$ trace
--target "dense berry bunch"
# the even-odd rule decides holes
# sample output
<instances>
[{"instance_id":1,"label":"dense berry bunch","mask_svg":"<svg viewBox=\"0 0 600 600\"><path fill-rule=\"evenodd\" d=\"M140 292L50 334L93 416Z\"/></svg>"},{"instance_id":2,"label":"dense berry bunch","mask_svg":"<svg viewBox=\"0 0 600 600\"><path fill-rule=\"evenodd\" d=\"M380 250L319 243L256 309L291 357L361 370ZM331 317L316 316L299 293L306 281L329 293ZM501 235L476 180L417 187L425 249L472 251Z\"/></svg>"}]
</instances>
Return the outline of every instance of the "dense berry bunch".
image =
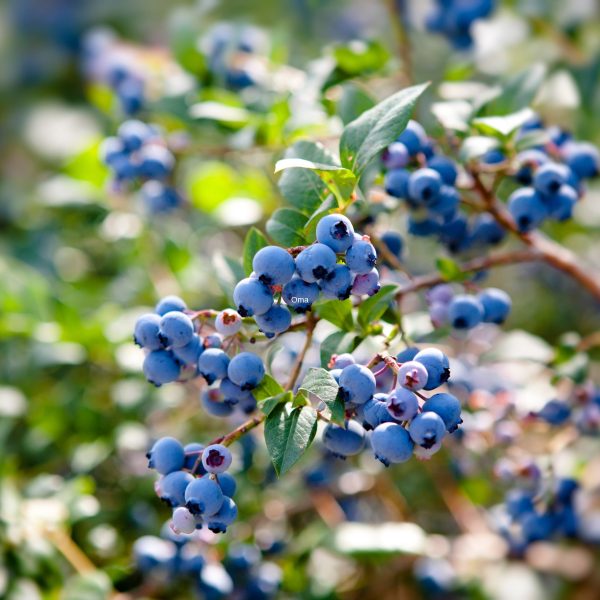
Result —
<instances>
[{"instance_id":1,"label":"dense berry bunch","mask_svg":"<svg viewBox=\"0 0 600 600\"><path fill-rule=\"evenodd\" d=\"M339 395L344 402L347 418L344 427L329 422L323 433L323 443L333 454L342 457L358 454L366 445L367 431L373 431L370 435L370 445L375 457L385 465L407 461L414 454L420 458L428 458L440 449L444 437L454 432L462 422L460 401L450 393L440 392L428 397L422 395L421 390L435 390L447 382L450 376L449 359L437 348L408 348L395 359L389 357L383 358L384 367L375 373L368 367L355 363L352 355L346 354L333 357L331 374L339 386ZM391 385L384 376L388 370L393 374ZM378 376L383 378L378 386Z\"/></svg>"},{"instance_id":2,"label":"dense berry bunch","mask_svg":"<svg viewBox=\"0 0 600 600\"><path fill-rule=\"evenodd\" d=\"M489 17L495 8L496 0L436 0L436 5L433 11L428 15L426 24L429 31L443 34L452 44L455 48L462 50L470 48L473 43L473 39L471 29L474 22L480 19Z\"/></svg>"}]
</instances>

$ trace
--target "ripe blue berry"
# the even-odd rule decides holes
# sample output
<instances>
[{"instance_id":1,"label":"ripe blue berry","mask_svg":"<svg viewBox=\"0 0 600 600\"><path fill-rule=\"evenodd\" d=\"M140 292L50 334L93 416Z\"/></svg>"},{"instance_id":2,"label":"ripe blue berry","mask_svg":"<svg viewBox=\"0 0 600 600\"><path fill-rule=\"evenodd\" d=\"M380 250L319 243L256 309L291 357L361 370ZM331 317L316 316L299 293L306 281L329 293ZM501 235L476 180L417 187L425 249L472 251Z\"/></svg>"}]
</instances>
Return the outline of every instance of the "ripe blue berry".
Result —
<instances>
[{"instance_id":1,"label":"ripe blue berry","mask_svg":"<svg viewBox=\"0 0 600 600\"><path fill-rule=\"evenodd\" d=\"M374 267L369 273L356 276L352 285L351 292L354 295L360 296L364 295L373 296L380 290L379 271Z\"/></svg>"},{"instance_id":2,"label":"ripe blue berry","mask_svg":"<svg viewBox=\"0 0 600 600\"><path fill-rule=\"evenodd\" d=\"M141 316L136 322L134 332L134 340L136 344L143 348L146 348L150 350L156 350L162 347L161 341L159 337L160 323L160 316L150 313Z\"/></svg>"},{"instance_id":3,"label":"ripe blue berry","mask_svg":"<svg viewBox=\"0 0 600 600\"><path fill-rule=\"evenodd\" d=\"M346 265L354 274L367 274L375 267L377 260L377 254L373 245L369 241L361 240L354 243L346 252Z\"/></svg>"},{"instance_id":4,"label":"ripe blue berry","mask_svg":"<svg viewBox=\"0 0 600 600\"><path fill-rule=\"evenodd\" d=\"M190 443L184 446L185 460L183 468L191 471L196 464L197 460L200 456L201 452L204 448L204 445L197 443ZM195 472L200 474L204 474L204 470L200 461L197 468Z\"/></svg>"},{"instance_id":5,"label":"ripe blue berry","mask_svg":"<svg viewBox=\"0 0 600 600\"><path fill-rule=\"evenodd\" d=\"M243 390L249 390L254 388L260 384L265 374L265 369L261 358L255 354L248 352L242 352L235 356L229 363L227 370L227 376L233 383L237 385Z\"/></svg>"},{"instance_id":6,"label":"ripe blue berry","mask_svg":"<svg viewBox=\"0 0 600 600\"><path fill-rule=\"evenodd\" d=\"M184 449L178 440L172 437L163 437L156 441L147 455L149 468L154 469L159 473L166 474L183 469L185 459L185 454Z\"/></svg>"},{"instance_id":7,"label":"ripe blue berry","mask_svg":"<svg viewBox=\"0 0 600 600\"><path fill-rule=\"evenodd\" d=\"M287 306L280 304L274 304L265 314L256 316L255 319L256 323L261 331L268 337L272 337L277 334L282 333L288 330L291 324L291 314Z\"/></svg>"},{"instance_id":8,"label":"ripe blue berry","mask_svg":"<svg viewBox=\"0 0 600 600\"><path fill-rule=\"evenodd\" d=\"M299 277L295 276L292 280L285 285L282 290L282 297L287 305L299 313L304 313L310 310L313 304L319 297L320 289L317 283L309 283ZM329 250L333 253L328 247Z\"/></svg>"},{"instance_id":9,"label":"ripe blue berry","mask_svg":"<svg viewBox=\"0 0 600 600\"><path fill-rule=\"evenodd\" d=\"M175 347L171 350L177 360L187 365L196 365L201 354L204 350L203 342L199 335L194 334L191 341L184 346L179 347Z\"/></svg>"},{"instance_id":10,"label":"ripe blue berry","mask_svg":"<svg viewBox=\"0 0 600 600\"><path fill-rule=\"evenodd\" d=\"M486 244L495 245L500 243L506 236L506 231L496 220L493 216L487 213L478 214L474 221L471 234L472 240L474 244Z\"/></svg>"},{"instance_id":11,"label":"ripe blue berry","mask_svg":"<svg viewBox=\"0 0 600 600\"><path fill-rule=\"evenodd\" d=\"M392 391L389 395L387 401L386 409L391 416L397 421L408 421L415 417L418 411L419 406L417 397L414 393L404 388L400 387Z\"/></svg>"},{"instance_id":12,"label":"ripe blue berry","mask_svg":"<svg viewBox=\"0 0 600 600\"><path fill-rule=\"evenodd\" d=\"M587 142L571 142L565 145L563 152L566 163L570 169L574 172L576 176L582 179L594 177L598 175L600 171L600 153L597 147Z\"/></svg>"},{"instance_id":13,"label":"ripe blue berry","mask_svg":"<svg viewBox=\"0 0 600 600\"><path fill-rule=\"evenodd\" d=\"M145 376L148 381L158 387L163 384L169 383L177 380L180 375L180 365L172 353L166 350L154 350L147 354L143 363L143 371Z\"/></svg>"},{"instance_id":14,"label":"ripe blue berry","mask_svg":"<svg viewBox=\"0 0 600 600\"><path fill-rule=\"evenodd\" d=\"M424 412L416 416L411 422L409 426L409 432L410 436L417 446L421 446L427 450L433 447L445 437L446 430L444 422L440 416L433 412Z\"/></svg>"},{"instance_id":15,"label":"ripe blue berry","mask_svg":"<svg viewBox=\"0 0 600 600\"><path fill-rule=\"evenodd\" d=\"M151 128L146 124L138 120L132 120L134 119L123 122L120 126L117 133L126 151L131 152L140 149L144 143L153 133Z\"/></svg>"},{"instance_id":16,"label":"ripe blue berry","mask_svg":"<svg viewBox=\"0 0 600 600\"><path fill-rule=\"evenodd\" d=\"M561 186L558 192L551 197L546 199L546 205L550 216L560 222L565 221L571 218L578 199L577 191L567 184Z\"/></svg>"},{"instance_id":17,"label":"ripe blue berry","mask_svg":"<svg viewBox=\"0 0 600 600\"><path fill-rule=\"evenodd\" d=\"M260 281L268 285L282 285L290 281L295 271L295 263L293 257L283 248L276 246L268 246L259 250L254 257L253 262L253 269Z\"/></svg>"},{"instance_id":18,"label":"ripe blue berry","mask_svg":"<svg viewBox=\"0 0 600 600\"><path fill-rule=\"evenodd\" d=\"M148 179L165 179L170 173L173 168L175 161L173 156L169 150L164 147L157 144L146 144L140 149L139 154L140 162L139 169L142 176Z\"/></svg>"},{"instance_id":19,"label":"ripe blue berry","mask_svg":"<svg viewBox=\"0 0 600 600\"><path fill-rule=\"evenodd\" d=\"M113 167L115 163L125 157L125 149L123 143L120 139L113 137L109 137L104 139L100 146L99 152L100 160L108 166Z\"/></svg>"},{"instance_id":20,"label":"ripe blue berry","mask_svg":"<svg viewBox=\"0 0 600 600\"><path fill-rule=\"evenodd\" d=\"M210 348L204 351L201 355L198 362L198 372L204 377L208 384L212 384L215 380L223 379L227 374L228 367L230 360L226 353L222 349Z\"/></svg>"},{"instance_id":21,"label":"ripe blue berry","mask_svg":"<svg viewBox=\"0 0 600 600\"><path fill-rule=\"evenodd\" d=\"M387 231L380 236L381 241L387 248L398 260L402 260L402 255L404 244L403 240L400 234L396 232L392 231Z\"/></svg>"},{"instance_id":22,"label":"ripe blue berry","mask_svg":"<svg viewBox=\"0 0 600 600\"><path fill-rule=\"evenodd\" d=\"M354 241L354 230L352 224L348 218L340 214L332 214L322 218L317 225L316 232L317 241L330 247L334 252L339 253L346 251Z\"/></svg>"},{"instance_id":23,"label":"ripe blue berry","mask_svg":"<svg viewBox=\"0 0 600 600\"><path fill-rule=\"evenodd\" d=\"M148 212L152 214L158 214L170 212L182 205L183 201L177 190L156 180L149 180L143 184L140 190L141 198Z\"/></svg>"},{"instance_id":24,"label":"ripe blue berry","mask_svg":"<svg viewBox=\"0 0 600 600\"><path fill-rule=\"evenodd\" d=\"M264 314L270 309L273 303L273 296L269 288L263 283L256 278L244 278L236 286L233 293L233 299L239 314L244 317Z\"/></svg>"},{"instance_id":25,"label":"ripe blue berry","mask_svg":"<svg viewBox=\"0 0 600 600\"><path fill-rule=\"evenodd\" d=\"M220 508L224 500L224 496L220 487L216 481L206 476L194 479L188 486L185 491L185 497L186 505L192 514L197 515L211 515L216 513Z\"/></svg>"},{"instance_id":26,"label":"ripe blue berry","mask_svg":"<svg viewBox=\"0 0 600 600\"><path fill-rule=\"evenodd\" d=\"M468 295L456 295L450 303L448 309L448 319L452 327L456 329L471 329L483 321L484 310L480 301L475 297Z\"/></svg>"},{"instance_id":27,"label":"ripe blue berry","mask_svg":"<svg viewBox=\"0 0 600 600\"><path fill-rule=\"evenodd\" d=\"M541 410L536 413L537 417L542 419L548 423L556 426L561 425L568 421L571 415L571 407L566 402L558 400L549 400Z\"/></svg>"},{"instance_id":28,"label":"ripe blue berry","mask_svg":"<svg viewBox=\"0 0 600 600\"><path fill-rule=\"evenodd\" d=\"M208 414L213 416L222 418L231 415L234 409L233 404L225 399L219 388L203 389L200 395L202 405Z\"/></svg>"},{"instance_id":29,"label":"ripe blue berry","mask_svg":"<svg viewBox=\"0 0 600 600\"><path fill-rule=\"evenodd\" d=\"M351 272L347 266L339 264L320 282L320 287L324 297L331 299L338 299L343 300L349 297L352 289L352 276Z\"/></svg>"},{"instance_id":30,"label":"ripe blue berry","mask_svg":"<svg viewBox=\"0 0 600 600\"><path fill-rule=\"evenodd\" d=\"M531 492L519 489L513 489L508 492L505 498L505 505L508 515L513 519L517 520L530 513L534 512L533 496Z\"/></svg>"},{"instance_id":31,"label":"ripe blue berry","mask_svg":"<svg viewBox=\"0 0 600 600\"><path fill-rule=\"evenodd\" d=\"M238 511L236 503L229 497L225 496L222 504L220 508L216 513L211 515L206 518L206 524L208 529L215 533L225 533L228 526L232 524L237 519Z\"/></svg>"},{"instance_id":32,"label":"ripe blue berry","mask_svg":"<svg viewBox=\"0 0 600 600\"><path fill-rule=\"evenodd\" d=\"M406 167L410 159L409 153L405 145L399 142L394 142L388 146L384 153L382 158L384 166L388 169L394 169Z\"/></svg>"},{"instance_id":33,"label":"ripe blue berry","mask_svg":"<svg viewBox=\"0 0 600 600\"><path fill-rule=\"evenodd\" d=\"M563 165L549 162L542 165L536 170L533 179L533 185L536 190L544 196L551 196L557 193L562 185L567 183L568 175L568 168Z\"/></svg>"},{"instance_id":34,"label":"ripe blue berry","mask_svg":"<svg viewBox=\"0 0 600 600\"><path fill-rule=\"evenodd\" d=\"M440 190L437 196L427 204L428 209L433 213L447 220L453 218L457 210L460 203L460 196L456 188L447 185L443 185Z\"/></svg>"},{"instance_id":35,"label":"ripe blue berry","mask_svg":"<svg viewBox=\"0 0 600 600\"><path fill-rule=\"evenodd\" d=\"M160 499L172 507L181 506L185 504L185 491L194 478L191 474L183 471L177 470L167 474L158 481L158 490Z\"/></svg>"},{"instance_id":36,"label":"ripe blue berry","mask_svg":"<svg viewBox=\"0 0 600 600\"><path fill-rule=\"evenodd\" d=\"M483 308L483 322L502 324L506 319L510 312L512 304L510 296L502 290L497 288L488 288L479 293L477 297Z\"/></svg>"},{"instance_id":37,"label":"ripe blue berry","mask_svg":"<svg viewBox=\"0 0 600 600\"><path fill-rule=\"evenodd\" d=\"M400 363L404 363L413 360L418 353L419 349L415 347L408 347L399 353L396 357L396 362L400 364Z\"/></svg>"},{"instance_id":38,"label":"ripe blue berry","mask_svg":"<svg viewBox=\"0 0 600 600\"><path fill-rule=\"evenodd\" d=\"M163 316L167 313L173 311L178 311L183 312L187 310L187 306L185 302L180 298L173 295L162 298L155 307L155 311L159 316Z\"/></svg>"},{"instance_id":39,"label":"ripe blue berry","mask_svg":"<svg viewBox=\"0 0 600 600\"><path fill-rule=\"evenodd\" d=\"M350 365L355 364L355 360L353 356L349 353L342 353L344 354L336 355L332 356L331 363L332 368L339 369L341 370Z\"/></svg>"},{"instance_id":40,"label":"ripe blue berry","mask_svg":"<svg viewBox=\"0 0 600 600\"><path fill-rule=\"evenodd\" d=\"M428 348L418 352L415 356L414 360L421 363L426 369L428 374L427 383L424 387L425 390L432 390L438 387L444 383L449 379L450 375L449 361L447 356L437 348Z\"/></svg>"},{"instance_id":41,"label":"ripe blue berry","mask_svg":"<svg viewBox=\"0 0 600 600\"><path fill-rule=\"evenodd\" d=\"M371 445L376 458L382 462L386 467L391 463L401 463L410 459L412 455L414 445L407 431L399 424L387 422L376 427L371 436Z\"/></svg>"},{"instance_id":42,"label":"ripe blue berry","mask_svg":"<svg viewBox=\"0 0 600 600\"><path fill-rule=\"evenodd\" d=\"M327 276L334 270L337 261L335 252L327 245L320 243L316 243L309 246L297 255L296 260L296 267L298 274L302 280L309 283L313 283Z\"/></svg>"},{"instance_id":43,"label":"ripe blue berry","mask_svg":"<svg viewBox=\"0 0 600 600\"><path fill-rule=\"evenodd\" d=\"M532 188L522 188L513 192L509 198L508 205L508 209L516 223L520 232L528 232L541 224L548 214L547 208L543 202L539 194Z\"/></svg>"},{"instance_id":44,"label":"ripe blue berry","mask_svg":"<svg viewBox=\"0 0 600 600\"><path fill-rule=\"evenodd\" d=\"M453 395L446 393L439 393L430 397L423 405L423 413L431 411L441 417L444 422L447 431L450 433L454 432L462 422L461 415L461 406L459 400Z\"/></svg>"},{"instance_id":45,"label":"ripe blue berry","mask_svg":"<svg viewBox=\"0 0 600 600\"><path fill-rule=\"evenodd\" d=\"M455 185L458 173L455 163L450 159L444 156L438 155L429 159L427 163L428 167L438 172L441 177L444 184L448 186L453 186Z\"/></svg>"},{"instance_id":46,"label":"ripe blue berry","mask_svg":"<svg viewBox=\"0 0 600 600\"><path fill-rule=\"evenodd\" d=\"M202 455L202 463L206 471L210 473L223 473L228 469L232 461L232 456L230 450L225 446L221 444L212 444L205 448Z\"/></svg>"},{"instance_id":47,"label":"ripe blue berry","mask_svg":"<svg viewBox=\"0 0 600 600\"><path fill-rule=\"evenodd\" d=\"M438 197L442 186L442 178L438 172L428 168L422 168L411 174L408 184L408 192L412 201L418 204L423 204L428 206L434 202Z\"/></svg>"},{"instance_id":48,"label":"ripe blue berry","mask_svg":"<svg viewBox=\"0 0 600 600\"><path fill-rule=\"evenodd\" d=\"M417 391L424 388L428 380L428 372L425 366L420 362L413 360L403 363L399 368L397 376L398 385L410 391Z\"/></svg>"},{"instance_id":49,"label":"ripe blue berry","mask_svg":"<svg viewBox=\"0 0 600 600\"><path fill-rule=\"evenodd\" d=\"M160 336L165 346L178 347L184 346L192 341L194 334L194 325L191 319L185 313L177 311L171 311L162 316L160 323Z\"/></svg>"},{"instance_id":50,"label":"ripe blue berry","mask_svg":"<svg viewBox=\"0 0 600 600\"><path fill-rule=\"evenodd\" d=\"M171 523L173 531L178 534L189 534L194 533L196 526L196 522L195 518L187 508L183 506L180 506L174 510Z\"/></svg>"},{"instance_id":51,"label":"ripe blue berry","mask_svg":"<svg viewBox=\"0 0 600 600\"><path fill-rule=\"evenodd\" d=\"M239 386L235 384L228 378L225 378L221 381L219 389L222 395L224 402L232 405L233 406L246 399L248 395L252 395L250 391L244 390Z\"/></svg>"},{"instance_id":52,"label":"ripe blue berry","mask_svg":"<svg viewBox=\"0 0 600 600\"><path fill-rule=\"evenodd\" d=\"M213 334L209 334L204 338L203 345L205 349L212 348L218 349L222 348L223 344L223 336L219 333L215 333Z\"/></svg>"},{"instance_id":53,"label":"ripe blue berry","mask_svg":"<svg viewBox=\"0 0 600 600\"><path fill-rule=\"evenodd\" d=\"M394 421L394 419L387 409L388 395L383 393L377 393L370 399L367 402L360 406L362 410L362 421L365 429L373 429L380 425L381 423Z\"/></svg>"},{"instance_id":54,"label":"ripe blue berry","mask_svg":"<svg viewBox=\"0 0 600 600\"><path fill-rule=\"evenodd\" d=\"M230 474L225 472L218 475L218 482L221 488L224 495L231 498L234 496L237 488L237 485L234 477Z\"/></svg>"},{"instance_id":55,"label":"ripe blue berry","mask_svg":"<svg viewBox=\"0 0 600 600\"><path fill-rule=\"evenodd\" d=\"M242 325L242 318L235 310L229 309L225 309L218 313L215 319L215 329L220 334L227 337L238 333Z\"/></svg>"},{"instance_id":56,"label":"ripe blue berry","mask_svg":"<svg viewBox=\"0 0 600 600\"><path fill-rule=\"evenodd\" d=\"M376 381L372 372L366 366L355 364L351 364L342 369L339 382L341 395L345 403L351 402L354 404L363 404L372 397L375 391Z\"/></svg>"},{"instance_id":57,"label":"ripe blue berry","mask_svg":"<svg viewBox=\"0 0 600 600\"><path fill-rule=\"evenodd\" d=\"M528 543L549 539L554 532L554 521L551 515L547 514L541 514L534 512L530 512L523 516L521 521L523 538Z\"/></svg>"},{"instance_id":58,"label":"ripe blue berry","mask_svg":"<svg viewBox=\"0 0 600 600\"><path fill-rule=\"evenodd\" d=\"M347 420L345 428L333 423L328 423L323 432L323 443L328 450L338 457L343 458L357 454L363 449L365 441L365 430L359 423L353 420Z\"/></svg>"},{"instance_id":59,"label":"ripe blue berry","mask_svg":"<svg viewBox=\"0 0 600 600\"><path fill-rule=\"evenodd\" d=\"M408 197L408 184L410 176L410 172L405 169L394 169L387 172L384 181L384 186L387 193L391 196L404 199Z\"/></svg>"},{"instance_id":60,"label":"ripe blue berry","mask_svg":"<svg viewBox=\"0 0 600 600\"><path fill-rule=\"evenodd\" d=\"M533 174L534 170L544 164L548 163L551 159L543 151L536 149L529 149L519 153L516 158L519 168L515 176L519 182L525 185L531 185L533 181Z\"/></svg>"},{"instance_id":61,"label":"ripe blue berry","mask_svg":"<svg viewBox=\"0 0 600 600\"><path fill-rule=\"evenodd\" d=\"M423 127L417 122L411 119L407 124L406 128L398 138L397 141L403 144L407 149L410 155L413 156L422 151L423 147L427 142L427 136Z\"/></svg>"}]
</instances>

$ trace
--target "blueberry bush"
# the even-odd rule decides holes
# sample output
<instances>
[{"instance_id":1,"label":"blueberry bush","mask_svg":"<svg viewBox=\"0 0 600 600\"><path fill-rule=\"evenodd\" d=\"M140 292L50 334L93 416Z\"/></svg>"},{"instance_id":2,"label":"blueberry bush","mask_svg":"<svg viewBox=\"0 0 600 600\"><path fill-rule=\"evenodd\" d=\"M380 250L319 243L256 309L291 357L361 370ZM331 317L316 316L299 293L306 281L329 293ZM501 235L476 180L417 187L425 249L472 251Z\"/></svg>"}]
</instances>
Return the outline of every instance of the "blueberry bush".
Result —
<instances>
[{"instance_id":1,"label":"blueberry bush","mask_svg":"<svg viewBox=\"0 0 600 600\"><path fill-rule=\"evenodd\" d=\"M0 405L0 596L9 600L189 598L245 600L367 598L596 598L600 536L600 240L600 45L600 7L582 0L567 3L478 0L381 0L365 11L360 2L146 2L13 0L2 11L7 31L6 108L1 112L5 161L1 168Z\"/></svg>"}]
</instances>

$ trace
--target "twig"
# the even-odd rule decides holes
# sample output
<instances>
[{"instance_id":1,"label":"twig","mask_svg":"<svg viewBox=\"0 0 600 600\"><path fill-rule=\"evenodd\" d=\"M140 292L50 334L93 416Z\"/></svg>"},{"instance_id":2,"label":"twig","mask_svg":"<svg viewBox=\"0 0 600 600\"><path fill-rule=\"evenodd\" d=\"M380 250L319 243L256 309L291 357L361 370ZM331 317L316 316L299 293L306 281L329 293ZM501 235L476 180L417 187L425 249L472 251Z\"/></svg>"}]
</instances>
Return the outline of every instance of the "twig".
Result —
<instances>
[{"instance_id":1,"label":"twig","mask_svg":"<svg viewBox=\"0 0 600 600\"><path fill-rule=\"evenodd\" d=\"M312 313L309 313L306 320L306 334L304 346L298 356L285 389L289 391L292 390L300 373L307 353L312 343L314 329L316 325L316 321Z\"/></svg>"},{"instance_id":2,"label":"twig","mask_svg":"<svg viewBox=\"0 0 600 600\"><path fill-rule=\"evenodd\" d=\"M397 39L398 48L400 57L404 71L405 80L407 85L411 84L413 80L413 75L411 49L410 42L404 19L398 4L401 0L386 0L386 3L392 26Z\"/></svg>"}]
</instances>

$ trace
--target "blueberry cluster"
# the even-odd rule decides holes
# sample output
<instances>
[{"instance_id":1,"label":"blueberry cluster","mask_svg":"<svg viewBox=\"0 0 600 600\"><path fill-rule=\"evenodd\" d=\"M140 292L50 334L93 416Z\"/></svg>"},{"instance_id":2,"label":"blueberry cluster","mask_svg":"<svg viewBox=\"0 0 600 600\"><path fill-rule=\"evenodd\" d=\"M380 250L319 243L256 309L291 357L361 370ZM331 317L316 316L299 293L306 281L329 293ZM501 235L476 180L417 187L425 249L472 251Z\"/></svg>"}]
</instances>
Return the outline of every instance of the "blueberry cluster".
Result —
<instances>
[{"instance_id":1,"label":"blueberry cluster","mask_svg":"<svg viewBox=\"0 0 600 600\"><path fill-rule=\"evenodd\" d=\"M176 534L168 525L163 528L160 536L144 536L136 540L133 546L133 554L137 567L141 573L155 580L167 579L178 581L182 578L189 578L196 586L201 598L216 600L223 600L234 597L240 600L269 600L276 597L282 578L281 569L274 563L263 560L263 555L260 549L252 544L231 544L221 562L216 561L213 557L205 555L203 545L195 536Z\"/></svg>"},{"instance_id":2,"label":"blueberry cluster","mask_svg":"<svg viewBox=\"0 0 600 600\"><path fill-rule=\"evenodd\" d=\"M110 168L115 185L119 187L135 183L142 183L141 194L144 204L151 214L171 212L182 204L182 198L174 188L167 183L171 175L175 162L174 156L166 146L157 128L137 120L128 120L121 124L116 136L105 139L100 149L101 160Z\"/></svg>"},{"instance_id":3,"label":"blueberry cluster","mask_svg":"<svg viewBox=\"0 0 600 600\"><path fill-rule=\"evenodd\" d=\"M447 382L450 376L449 361L446 355L436 348L409 348L390 361L386 361L383 371L390 369L394 375L390 392L379 392L376 374L364 365L356 364L351 354L345 354L333 357L330 372L339 386L339 394L344 402L347 419L344 426L328 423L323 433L323 443L328 450L337 456L344 457L358 454L365 447L368 431L372 431L370 435L370 445L375 457L387 466L407 461L413 454L420 458L428 458L440 449L444 437L456 431L462 422L460 401L454 396L443 391L426 398L421 392L435 390Z\"/></svg>"},{"instance_id":4,"label":"blueberry cluster","mask_svg":"<svg viewBox=\"0 0 600 600\"><path fill-rule=\"evenodd\" d=\"M244 317L253 316L260 329L268 338L284 332L290 327L292 318L290 308L299 313L306 313L320 296L330 299L345 299L352 295L373 295L380 289L379 274L376 268L377 252L367 237L355 234L352 223L342 214L331 214L322 218L317 225L315 243L299 251L294 259L290 252L278 246L267 246L257 252L253 260L253 273L236 285L233 296L238 313ZM275 301L275 294L279 294L285 304ZM342 255L344 262L337 262Z\"/></svg>"},{"instance_id":5,"label":"blueberry cluster","mask_svg":"<svg viewBox=\"0 0 600 600\"><path fill-rule=\"evenodd\" d=\"M473 43L473 39L471 31L472 26L475 21L489 17L495 8L496 0L436 0L436 5L434 9L428 16L426 22L427 29L433 32L443 34L456 49L462 50L469 49Z\"/></svg>"},{"instance_id":6,"label":"blueberry cluster","mask_svg":"<svg viewBox=\"0 0 600 600\"><path fill-rule=\"evenodd\" d=\"M467 330L472 329L481 323L488 323L503 324L510 312L512 304L510 296L503 290L496 288L485 288L476 295L464 294L455 294L451 284L441 284L431 288L427 294L430 315L433 325L438 328L447 325L456 330Z\"/></svg>"},{"instance_id":7,"label":"blueberry cluster","mask_svg":"<svg viewBox=\"0 0 600 600\"><path fill-rule=\"evenodd\" d=\"M465 251L474 247L484 247L498 244L504 239L505 231L490 214L484 213L476 216L470 220L459 208L461 198L456 186L458 171L455 163L451 159L436 151L421 125L415 121L409 121L406 130L384 151L383 162L386 172L384 184L387 193L392 196L404 200L410 210L408 230L412 235L423 237L434 236L453 253Z\"/></svg>"},{"instance_id":8,"label":"blueberry cluster","mask_svg":"<svg viewBox=\"0 0 600 600\"><path fill-rule=\"evenodd\" d=\"M156 470L160 476L155 485L156 492L160 499L173 509L171 527L176 534L190 534L204 526L216 533L222 533L236 520L238 511L236 504L232 498L236 489L236 481L227 471L232 461L232 455L228 448L221 444L212 444L206 447L196 443L189 444L184 447L179 441L171 437L163 437L156 442L147 455L149 468Z\"/></svg>"}]
</instances>

